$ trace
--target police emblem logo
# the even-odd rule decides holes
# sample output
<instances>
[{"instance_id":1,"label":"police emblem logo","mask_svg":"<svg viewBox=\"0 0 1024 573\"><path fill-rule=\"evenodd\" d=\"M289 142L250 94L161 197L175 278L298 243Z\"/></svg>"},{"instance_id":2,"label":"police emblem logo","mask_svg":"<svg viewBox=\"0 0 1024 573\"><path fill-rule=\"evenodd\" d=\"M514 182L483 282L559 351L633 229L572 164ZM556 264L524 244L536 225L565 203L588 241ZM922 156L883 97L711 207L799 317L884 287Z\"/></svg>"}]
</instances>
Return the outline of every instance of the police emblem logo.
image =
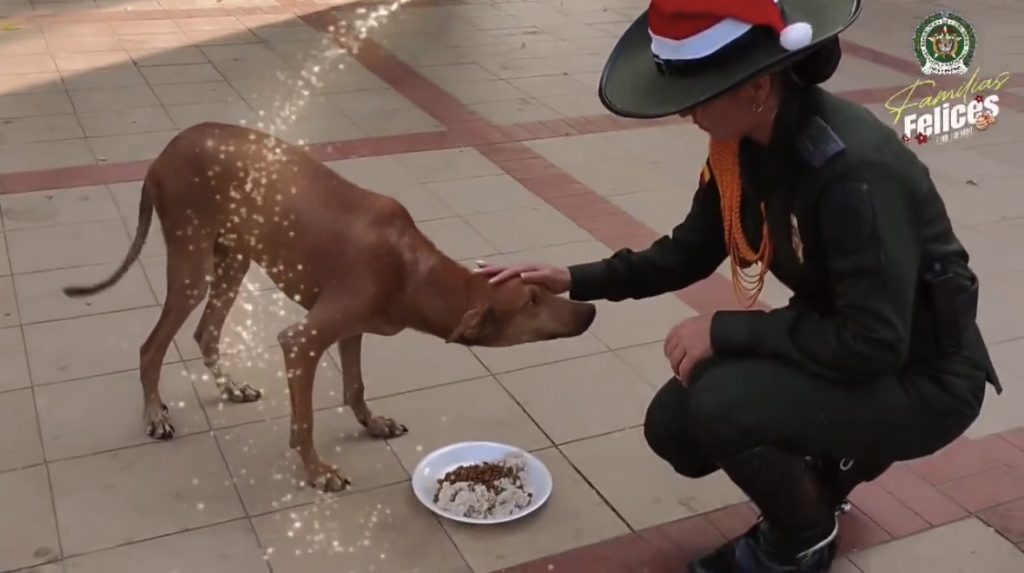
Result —
<instances>
[{"instance_id":1,"label":"police emblem logo","mask_svg":"<svg viewBox=\"0 0 1024 573\"><path fill-rule=\"evenodd\" d=\"M934 14L924 19L916 30L914 38L914 52L924 74L929 75L936 74L941 75L966 74L972 62L977 43L972 26L961 16L953 12L943 11Z\"/></svg>"},{"instance_id":2,"label":"police emblem logo","mask_svg":"<svg viewBox=\"0 0 1024 573\"><path fill-rule=\"evenodd\" d=\"M801 238L798 220L795 214L790 214L791 230L791 234L792 248L799 263L803 264L804 260L803 247L803 243Z\"/></svg>"}]
</instances>

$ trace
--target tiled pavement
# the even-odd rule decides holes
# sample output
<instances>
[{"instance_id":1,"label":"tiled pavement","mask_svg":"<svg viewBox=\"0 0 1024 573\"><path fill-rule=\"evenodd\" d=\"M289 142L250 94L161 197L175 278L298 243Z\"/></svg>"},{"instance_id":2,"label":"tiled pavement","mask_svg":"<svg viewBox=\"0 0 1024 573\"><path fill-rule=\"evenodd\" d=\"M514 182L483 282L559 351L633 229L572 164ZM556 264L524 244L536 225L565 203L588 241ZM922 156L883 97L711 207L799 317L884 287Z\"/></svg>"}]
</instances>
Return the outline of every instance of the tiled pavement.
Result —
<instances>
[{"instance_id":1,"label":"tiled pavement","mask_svg":"<svg viewBox=\"0 0 1024 573\"><path fill-rule=\"evenodd\" d=\"M415 334L368 341L364 362L374 407L409 424L412 434L387 444L366 439L347 412L338 413L340 372L333 357L322 362L316 396L319 447L354 478L354 490L327 498L294 487L295 461L285 439L287 409L274 336L297 313L257 271L231 315L226 341L235 375L268 390L258 405L222 405L204 374L191 334L195 318L184 327L167 359L162 384L180 434L172 443L150 443L141 432L136 349L154 322L163 297L162 244L155 229L142 260L113 290L83 302L65 299L59 287L105 275L121 258L134 231L138 184L147 163L178 129L205 119L259 123L282 111L272 100L309 101L285 122L284 138L312 143L312 151L350 179L405 202L428 235L455 259L577 261L593 259L623 245L642 246L682 217L705 143L699 131L682 121L634 123L604 116L593 91L606 51L643 2L616 0L526 1L412 0L375 29L355 57L326 58L325 31L340 18L354 25L380 6L333 7L299 0L74 0L67 2L0 0L0 133L0 569L44 572L473 571L667 571L746 526L754 515L737 490L720 477L683 481L646 450L639 427L646 402L668 375L658 345L668 327L682 317L732 304L722 275L673 296L601 307L594 329L577 339L499 350L468 350ZM986 287L981 321L1008 389L992 398L967 437L933 457L899 466L856 492L837 572L1024 571L1024 466L1020 288L1024 173L1018 160L1024 97L1015 76L1007 90L998 128L954 145L921 147ZM500 439L538 452L555 475L556 494L538 515L508 527L468 528L437 520L413 502L407 472L431 448L462 439ZM942 2L873 1L850 33L846 59L830 86L884 114L880 102L915 78L907 44L915 24ZM984 75L1024 70L1011 23L1024 13L1010 1L952 4L975 23ZM301 99L296 82L318 64L317 81ZM782 305L788 293L772 283L764 302Z\"/></svg>"}]
</instances>

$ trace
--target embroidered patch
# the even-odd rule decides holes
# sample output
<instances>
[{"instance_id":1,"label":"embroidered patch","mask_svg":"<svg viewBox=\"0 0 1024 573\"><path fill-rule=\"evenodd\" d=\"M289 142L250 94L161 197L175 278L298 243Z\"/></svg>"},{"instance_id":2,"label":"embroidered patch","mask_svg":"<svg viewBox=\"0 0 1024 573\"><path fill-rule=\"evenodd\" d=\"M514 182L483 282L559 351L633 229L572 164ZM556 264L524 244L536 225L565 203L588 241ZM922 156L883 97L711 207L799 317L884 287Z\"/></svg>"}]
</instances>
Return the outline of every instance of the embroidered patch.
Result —
<instances>
[{"instance_id":1,"label":"embroidered patch","mask_svg":"<svg viewBox=\"0 0 1024 573\"><path fill-rule=\"evenodd\" d=\"M813 167L821 167L829 160L845 150L845 144L824 120L819 117L813 117L797 139L797 146L804 160Z\"/></svg>"}]
</instances>

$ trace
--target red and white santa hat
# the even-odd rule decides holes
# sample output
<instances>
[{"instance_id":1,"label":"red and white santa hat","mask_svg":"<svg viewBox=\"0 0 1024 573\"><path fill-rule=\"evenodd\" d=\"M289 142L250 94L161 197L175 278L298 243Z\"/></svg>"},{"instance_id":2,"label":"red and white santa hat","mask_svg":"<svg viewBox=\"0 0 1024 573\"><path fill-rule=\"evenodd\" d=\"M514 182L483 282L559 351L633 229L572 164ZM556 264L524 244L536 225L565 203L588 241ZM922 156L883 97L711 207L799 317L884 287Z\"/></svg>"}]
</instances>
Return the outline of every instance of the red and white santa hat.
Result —
<instances>
[{"instance_id":1,"label":"red and white santa hat","mask_svg":"<svg viewBox=\"0 0 1024 573\"><path fill-rule=\"evenodd\" d=\"M764 26L773 29L779 36L781 46L790 51L802 49L811 43L813 32L811 26L804 22L786 23L777 0L652 0L648 13L648 24L652 40L652 50L657 57L663 60L694 60L704 58L713 54L741 36L755 26Z\"/></svg>"}]
</instances>

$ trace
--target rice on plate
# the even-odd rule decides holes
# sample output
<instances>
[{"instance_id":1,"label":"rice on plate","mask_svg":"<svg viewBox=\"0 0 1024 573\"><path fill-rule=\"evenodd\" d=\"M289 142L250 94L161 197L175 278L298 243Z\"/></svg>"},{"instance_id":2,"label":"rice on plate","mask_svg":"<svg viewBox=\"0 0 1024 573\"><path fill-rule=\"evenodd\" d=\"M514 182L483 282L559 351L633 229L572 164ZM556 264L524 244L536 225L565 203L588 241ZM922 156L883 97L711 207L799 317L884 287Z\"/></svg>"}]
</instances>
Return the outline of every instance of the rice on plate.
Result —
<instances>
[{"instance_id":1,"label":"rice on plate","mask_svg":"<svg viewBox=\"0 0 1024 573\"><path fill-rule=\"evenodd\" d=\"M533 493L525 484L523 477L526 467L526 458L520 454L510 454L495 462L483 462L459 466L437 480L434 502L438 508L450 514L462 517L478 519L488 519L505 518L512 516L529 506L533 498Z\"/></svg>"}]
</instances>

